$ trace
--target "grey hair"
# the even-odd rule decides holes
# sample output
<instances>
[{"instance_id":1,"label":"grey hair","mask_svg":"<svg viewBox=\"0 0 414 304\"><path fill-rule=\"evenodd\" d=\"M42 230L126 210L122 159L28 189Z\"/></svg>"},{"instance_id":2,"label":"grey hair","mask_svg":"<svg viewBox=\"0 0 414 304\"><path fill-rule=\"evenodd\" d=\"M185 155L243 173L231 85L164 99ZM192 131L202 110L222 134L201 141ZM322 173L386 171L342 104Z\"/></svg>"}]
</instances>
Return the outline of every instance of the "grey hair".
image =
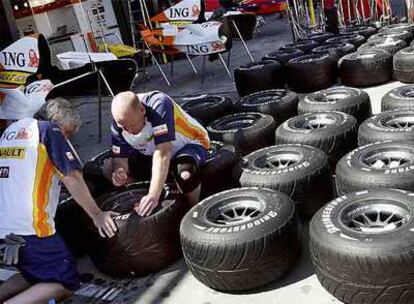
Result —
<instances>
[{"instance_id":1,"label":"grey hair","mask_svg":"<svg viewBox=\"0 0 414 304\"><path fill-rule=\"evenodd\" d=\"M40 117L46 120L54 121L60 126L68 124L72 124L75 128L75 132L77 132L81 125L81 118L79 114L74 110L72 104L67 100L63 98L59 97L57 98L48 100L42 107L38 113Z\"/></svg>"}]
</instances>

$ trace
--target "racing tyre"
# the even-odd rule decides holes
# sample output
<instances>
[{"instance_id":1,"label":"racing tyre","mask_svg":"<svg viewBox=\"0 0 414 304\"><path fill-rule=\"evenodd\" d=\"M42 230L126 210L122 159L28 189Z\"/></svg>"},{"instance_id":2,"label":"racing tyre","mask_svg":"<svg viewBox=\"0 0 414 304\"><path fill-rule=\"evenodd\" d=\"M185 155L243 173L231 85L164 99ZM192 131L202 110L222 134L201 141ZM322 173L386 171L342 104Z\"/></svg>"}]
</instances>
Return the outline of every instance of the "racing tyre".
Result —
<instances>
[{"instance_id":1,"label":"racing tyre","mask_svg":"<svg viewBox=\"0 0 414 304\"><path fill-rule=\"evenodd\" d=\"M390 31L392 32L384 31L382 32L380 32L372 36L367 40L369 41L374 40L378 38L383 39L391 38L395 39L399 39L405 41L407 44L411 42L413 38L411 32L407 31L396 32Z\"/></svg>"},{"instance_id":2,"label":"racing tyre","mask_svg":"<svg viewBox=\"0 0 414 304\"><path fill-rule=\"evenodd\" d=\"M311 50L319 45L319 43L314 40L304 39L297 42L298 43L293 43L287 44L279 48L279 50L284 51L292 49L298 49L302 50L305 54L310 52Z\"/></svg>"},{"instance_id":3,"label":"racing tyre","mask_svg":"<svg viewBox=\"0 0 414 304\"><path fill-rule=\"evenodd\" d=\"M310 253L317 277L324 288L343 303L354 304L368 303L389 304L405 304L414 303L414 240L411 235L414 228L414 198L410 193L392 189L381 189L351 193L338 198L328 204L315 214L310 224Z\"/></svg>"},{"instance_id":4,"label":"racing tyre","mask_svg":"<svg viewBox=\"0 0 414 304\"><path fill-rule=\"evenodd\" d=\"M237 112L258 112L272 116L277 126L289 118L297 115L297 107L299 99L296 93L282 89L276 90L268 90L255 93L242 97L238 103L234 106Z\"/></svg>"},{"instance_id":5,"label":"racing tyre","mask_svg":"<svg viewBox=\"0 0 414 304\"><path fill-rule=\"evenodd\" d=\"M326 40L332 38L336 35L330 32L316 32L307 35L307 39L313 40L319 43L320 44L324 43Z\"/></svg>"},{"instance_id":6,"label":"racing tyre","mask_svg":"<svg viewBox=\"0 0 414 304\"><path fill-rule=\"evenodd\" d=\"M402 109L407 109L414 110L414 85L405 85L394 89L388 92L382 99L381 107L381 111L386 111Z\"/></svg>"},{"instance_id":7,"label":"racing tyre","mask_svg":"<svg viewBox=\"0 0 414 304\"><path fill-rule=\"evenodd\" d=\"M276 88L283 88L285 83L283 68L283 64L281 62L273 60L267 60L263 61L250 63L237 67L234 71L234 75L236 87L238 92L240 96L244 96L253 93L264 90Z\"/></svg>"},{"instance_id":8,"label":"racing tyre","mask_svg":"<svg viewBox=\"0 0 414 304\"><path fill-rule=\"evenodd\" d=\"M239 159L234 152L234 147L217 141L211 141L206 162L200 169L201 175L201 193L200 195L201 199L222 191L240 187L240 184L238 180L233 174L233 170Z\"/></svg>"},{"instance_id":9,"label":"racing tyre","mask_svg":"<svg viewBox=\"0 0 414 304\"><path fill-rule=\"evenodd\" d=\"M90 255L96 267L105 274L115 277L143 276L160 270L175 261L181 256L179 238L179 225L184 212L184 206L177 190L173 188L165 187L157 208L148 217L140 217L133 209L134 205L144 196L148 193L149 183L137 183L129 185L126 189L108 197L101 202L101 209L105 211L114 211L121 214L114 218L118 231L114 237L105 239L97 237L97 246Z\"/></svg>"},{"instance_id":10,"label":"racing tyre","mask_svg":"<svg viewBox=\"0 0 414 304\"><path fill-rule=\"evenodd\" d=\"M325 41L325 44L330 44L335 43L333 44L340 43L349 43L355 46L355 48L357 48L365 42L366 40L364 36L356 34L343 34L341 35L336 37L330 38Z\"/></svg>"},{"instance_id":11,"label":"racing tyre","mask_svg":"<svg viewBox=\"0 0 414 304\"><path fill-rule=\"evenodd\" d=\"M393 66L394 78L404 83L414 83L414 47L410 46L397 52L394 56L393 61Z\"/></svg>"},{"instance_id":12,"label":"racing tyre","mask_svg":"<svg viewBox=\"0 0 414 304\"><path fill-rule=\"evenodd\" d=\"M276 127L273 117L269 115L258 113L251 112L247 113L240 113L226 116L216 120L206 127L211 139L217 141L218 141L235 146L235 153L238 155L245 155L255 150L274 144L274 138L272 135Z\"/></svg>"},{"instance_id":13,"label":"racing tyre","mask_svg":"<svg viewBox=\"0 0 414 304\"><path fill-rule=\"evenodd\" d=\"M340 59L338 63L339 67L339 73L342 84L353 87L367 87L385 83L392 78L392 55L383 50L375 49L377 50L366 50L353 53L346 55Z\"/></svg>"},{"instance_id":14,"label":"racing tyre","mask_svg":"<svg viewBox=\"0 0 414 304\"><path fill-rule=\"evenodd\" d=\"M300 144L309 145L320 149L327 154L331 170L334 170L337 161L350 150L354 149L357 145L357 122L355 118L348 114L340 112L330 111L324 111L322 112L308 113L291 118L277 128L275 139L276 144Z\"/></svg>"},{"instance_id":15,"label":"racing tyre","mask_svg":"<svg viewBox=\"0 0 414 304\"><path fill-rule=\"evenodd\" d=\"M377 29L373 27L367 26L358 26L356 27L350 27L342 29L341 30L341 34L358 34L364 36L366 40L367 39L373 35L377 33Z\"/></svg>"},{"instance_id":16,"label":"racing tyre","mask_svg":"<svg viewBox=\"0 0 414 304\"><path fill-rule=\"evenodd\" d=\"M83 175L86 183L93 197L98 197L102 195L107 192L114 190L114 186L112 184L104 175L103 169L104 165L107 161L111 161L112 155L111 149L106 149L95 156L85 163L83 170Z\"/></svg>"},{"instance_id":17,"label":"racing tyre","mask_svg":"<svg viewBox=\"0 0 414 304\"><path fill-rule=\"evenodd\" d=\"M327 88L336 83L337 74L337 70L335 58L327 54L312 54L294 58L287 63L286 68L288 79L288 83L295 92L311 92Z\"/></svg>"},{"instance_id":18,"label":"racing tyre","mask_svg":"<svg viewBox=\"0 0 414 304\"><path fill-rule=\"evenodd\" d=\"M232 100L226 97L215 95L209 95L203 94L203 95L188 97L181 99L180 105L184 111L204 125L208 124L216 119L226 115L232 112L233 106Z\"/></svg>"},{"instance_id":19,"label":"racing tyre","mask_svg":"<svg viewBox=\"0 0 414 304\"><path fill-rule=\"evenodd\" d=\"M372 115L371 104L369 96L365 91L359 89L342 86L334 87L307 95L304 99L299 102L298 109L299 114L302 114L321 111L337 111L347 113L351 115L357 119L358 124L361 123Z\"/></svg>"},{"instance_id":20,"label":"racing tyre","mask_svg":"<svg viewBox=\"0 0 414 304\"><path fill-rule=\"evenodd\" d=\"M223 291L240 291L262 286L278 279L285 275L294 265L299 257L300 247L298 231L298 225L294 204L286 194L276 192L268 189L248 188L242 188L222 192L205 199L188 212L181 223L180 231L183 254L187 265L193 275L200 281L211 288Z\"/></svg>"},{"instance_id":21,"label":"racing tyre","mask_svg":"<svg viewBox=\"0 0 414 304\"><path fill-rule=\"evenodd\" d=\"M79 257L87 254L95 248L96 242L95 234L85 227L89 226L94 227L92 221L79 204L71 197L70 197L60 202L57 208L54 220L56 225L56 230L60 235L68 248L74 256Z\"/></svg>"},{"instance_id":22,"label":"racing tyre","mask_svg":"<svg viewBox=\"0 0 414 304\"><path fill-rule=\"evenodd\" d=\"M326 54L326 53L332 56L335 60L339 60L341 57L345 55L353 52L356 50L355 46L349 43L332 43L330 44L325 44L317 47L312 50L312 53L322 54Z\"/></svg>"},{"instance_id":23,"label":"racing tyre","mask_svg":"<svg viewBox=\"0 0 414 304\"><path fill-rule=\"evenodd\" d=\"M385 188L393 188L410 191L414 190L414 143L390 142L381 142L379 143L369 144L351 151L338 162L336 169L336 185L337 193L340 195L356 191L361 191L366 189Z\"/></svg>"},{"instance_id":24,"label":"racing tyre","mask_svg":"<svg viewBox=\"0 0 414 304\"><path fill-rule=\"evenodd\" d=\"M392 55L393 55L398 51L406 47L407 43L405 41L397 39L389 38L379 38L375 39L369 40L358 48L358 51L361 51L375 49L380 49L386 51Z\"/></svg>"},{"instance_id":25,"label":"racing tyre","mask_svg":"<svg viewBox=\"0 0 414 304\"><path fill-rule=\"evenodd\" d=\"M394 32L400 33L404 31L409 31L413 36L414 34L414 26L413 24L403 23L397 23L399 24L394 24L386 26L379 31L382 33L396 33Z\"/></svg>"},{"instance_id":26,"label":"racing tyre","mask_svg":"<svg viewBox=\"0 0 414 304\"><path fill-rule=\"evenodd\" d=\"M388 111L379 114L368 119L362 124L360 125L358 135L358 145L361 146L371 143L388 140L391 141L399 141L401 142L414 141L414 110L407 110L402 110Z\"/></svg>"},{"instance_id":27,"label":"racing tyre","mask_svg":"<svg viewBox=\"0 0 414 304\"><path fill-rule=\"evenodd\" d=\"M329 201L333 199L333 184L326 154L320 150L307 145L296 145L295 144L274 146L258 150L244 157L241 168L241 173L240 182L242 187L250 187L252 186L277 190L290 196L296 204L296 209L299 215L303 218L309 218L321 207Z\"/></svg>"},{"instance_id":28,"label":"racing tyre","mask_svg":"<svg viewBox=\"0 0 414 304\"><path fill-rule=\"evenodd\" d=\"M297 57L301 56L305 54L302 50L291 48L293 49L288 49L281 51L281 50L274 52L268 54L263 57L262 60L276 60L281 62L285 64L290 60Z\"/></svg>"}]
</instances>

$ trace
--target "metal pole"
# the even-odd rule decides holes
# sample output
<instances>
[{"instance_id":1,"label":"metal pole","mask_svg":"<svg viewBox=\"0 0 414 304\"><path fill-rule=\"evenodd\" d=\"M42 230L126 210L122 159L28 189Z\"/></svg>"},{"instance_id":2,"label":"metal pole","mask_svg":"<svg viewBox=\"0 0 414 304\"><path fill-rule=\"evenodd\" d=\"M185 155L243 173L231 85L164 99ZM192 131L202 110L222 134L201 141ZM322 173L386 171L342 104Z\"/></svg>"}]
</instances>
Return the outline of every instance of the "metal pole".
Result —
<instances>
[{"instance_id":1,"label":"metal pole","mask_svg":"<svg viewBox=\"0 0 414 304\"><path fill-rule=\"evenodd\" d=\"M130 25L130 29L132 40L132 45L135 47L133 48L137 48L136 43L135 33L134 26L134 22L131 5L131 0L128 0L127 3L129 18Z\"/></svg>"},{"instance_id":2,"label":"metal pole","mask_svg":"<svg viewBox=\"0 0 414 304\"><path fill-rule=\"evenodd\" d=\"M168 86L171 86L171 84L168 79L158 62L155 57L152 51L146 41L144 39L145 44L147 47L156 65L163 77Z\"/></svg>"},{"instance_id":3,"label":"metal pole","mask_svg":"<svg viewBox=\"0 0 414 304\"><path fill-rule=\"evenodd\" d=\"M193 63L190 57L186 52L185 54L186 58L190 65L195 75L196 74L198 73L198 72Z\"/></svg>"},{"instance_id":4,"label":"metal pole","mask_svg":"<svg viewBox=\"0 0 414 304\"><path fill-rule=\"evenodd\" d=\"M313 0L308 0L308 7L309 13L311 24L312 27L316 25L315 13L314 11Z\"/></svg>"},{"instance_id":5,"label":"metal pole","mask_svg":"<svg viewBox=\"0 0 414 304\"><path fill-rule=\"evenodd\" d=\"M98 142L100 143L102 139L102 106L101 87L101 77L100 70L101 72L100 68L97 73L97 81L98 99Z\"/></svg>"},{"instance_id":6,"label":"metal pole","mask_svg":"<svg viewBox=\"0 0 414 304\"><path fill-rule=\"evenodd\" d=\"M219 53L218 52L218 56L226 71L230 78L231 79L232 79L232 75L225 62L221 54Z\"/></svg>"},{"instance_id":7,"label":"metal pole","mask_svg":"<svg viewBox=\"0 0 414 304\"><path fill-rule=\"evenodd\" d=\"M202 68L201 81L202 87L204 87L204 83L206 70L206 57L205 55L201 57L203 58L202 62Z\"/></svg>"},{"instance_id":8,"label":"metal pole","mask_svg":"<svg viewBox=\"0 0 414 304\"><path fill-rule=\"evenodd\" d=\"M234 26L239 37L249 57L251 61L251 62L255 62L255 61L246 44L236 24L233 18L230 17L233 25Z\"/></svg>"},{"instance_id":9,"label":"metal pole","mask_svg":"<svg viewBox=\"0 0 414 304\"><path fill-rule=\"evenodd\" d=\"M99 69L98 71L100 75L100 76L103 80L111 96L114 98L115 96L107 80L102 71L102 70Z\"/></svg>"},{"instance_id":10,"label":"metal pole","mask_svg":"<svg viewBox=\"0 0 414 304\"><path fill-rule=\"evenodd\" d=\"M142 1L144 0L139 0L140 8L141 8L141 12L143 19L144 26L147 27L146 17L145 14L143 5Z\"/></svg>"}]
</instances>

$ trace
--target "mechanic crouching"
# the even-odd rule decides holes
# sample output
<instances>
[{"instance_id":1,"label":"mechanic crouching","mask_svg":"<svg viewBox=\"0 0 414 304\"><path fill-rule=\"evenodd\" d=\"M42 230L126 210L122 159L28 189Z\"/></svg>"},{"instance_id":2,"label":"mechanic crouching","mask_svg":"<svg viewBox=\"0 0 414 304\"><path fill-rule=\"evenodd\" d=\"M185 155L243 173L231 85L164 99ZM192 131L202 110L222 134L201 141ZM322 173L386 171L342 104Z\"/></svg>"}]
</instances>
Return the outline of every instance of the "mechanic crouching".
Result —
<instances>
[{"instance_id":1,"label":"mechanic crouching","mask_svg":"<svg viewBox=\"0 0 414 304\"><path fill-rule=\"evenodd\" d=\"M190 206L197 203L200 195L200 166L204 164L210 143L207 131L193 118L185 112L167 95L158 91L141 94L137 94L128 91L120 93L114 98L111 108L113 119L111 128L112 134L112 150L113 154L111 171L104 167L105 174L115 186L121 186L134 181L151 180L148 194L141 199L135 206L136 212L142 216L150 215L154 209L159 203L159 199L170 170L177 184Z\"/></svg>"},{"instance_id":2,"label":"mechanic crouching","mask_svg":"<svg viewBox=\"0 0 414 304\"><path fill-rule=\"evenodd\" d=\"M59 198L60 188L60 181L62 181L70 193L92 219L101 236L114 237L116 227L111 217L112 213L101 211L90 194L80 171L80 166L66 139L77 131L81 120L72 110L71 104L63 98L47 101L42 110L43 116L51 121L42 121L31 118L26 118L10 124L0 138L0 258L6 264L15 264L20 272L12 277L0 286L0 303L17 304L47 303L51 299L59 301L71 295L79 286L79 277L74 259L55 230L54 218Z\"/></svg>"}]
</instances>

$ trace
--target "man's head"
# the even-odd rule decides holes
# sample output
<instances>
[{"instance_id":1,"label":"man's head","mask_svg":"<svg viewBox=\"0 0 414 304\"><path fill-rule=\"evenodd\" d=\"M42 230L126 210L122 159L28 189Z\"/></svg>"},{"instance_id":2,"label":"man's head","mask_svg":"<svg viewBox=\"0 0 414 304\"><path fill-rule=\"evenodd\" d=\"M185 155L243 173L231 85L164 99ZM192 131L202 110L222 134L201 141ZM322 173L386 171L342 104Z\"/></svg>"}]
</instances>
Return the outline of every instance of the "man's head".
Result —
<instances>
[{"instance_id":1,"label":"man's head","mask_svg":"<svg viewBox=\"0 0 414 304\"><path fill-rule=\"evenodd\" d=\"M112 102L111 110L113 118L117 125L129 133L133 134L137 134L141 132L145 125L145 108L139 100L135 93L128 91L122 92L116 95Z\"/></svg>"},{"instance_id":2,"label":"man's head","mask_svg":"<svg viewBox=\"0 0 414 304\"><path fill-rule=\"evenodd\" d=\"M72 104L68 101L62 98L55 98L47 101L44 105L39 112L39 116L45 120L49 120L54 122L62 129L63 135L67 138L75 133L79 130L81 123L80 115L73 110Z\"/></svg>"}]
</instances>

